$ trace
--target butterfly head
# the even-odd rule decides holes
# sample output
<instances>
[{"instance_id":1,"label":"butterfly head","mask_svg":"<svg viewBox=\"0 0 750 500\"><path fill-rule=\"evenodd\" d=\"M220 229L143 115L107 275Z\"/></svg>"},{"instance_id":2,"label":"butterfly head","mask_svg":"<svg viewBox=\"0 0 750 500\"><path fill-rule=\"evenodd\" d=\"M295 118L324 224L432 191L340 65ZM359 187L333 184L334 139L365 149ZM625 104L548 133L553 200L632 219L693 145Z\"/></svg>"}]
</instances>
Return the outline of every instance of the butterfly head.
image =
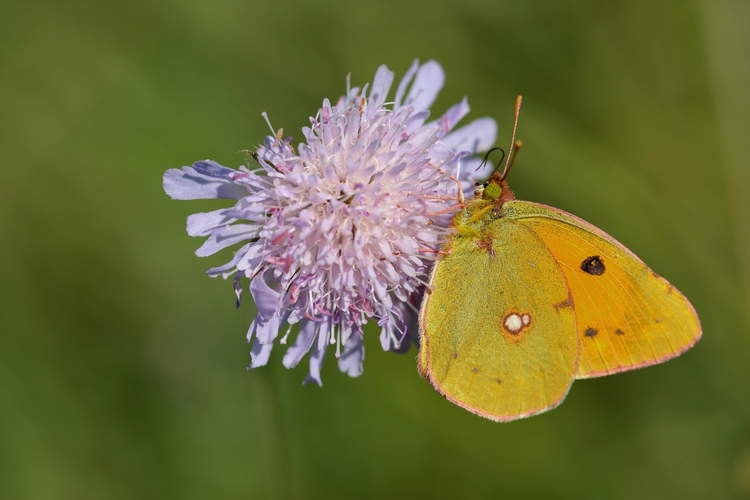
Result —
<instances>
[{"instance_id":1,"label":"butterfly head","mask_svg":"<svg viewBox=\"0 0 750 500\"><path fill-rule=\"evenodd\" d=\"M498 179L493 179L494 175L493 175L485 183L482 194L482 197L486 200L494 201L501 197L504 190L503 187L503 181L498 181Z\"/></svg>"},{"instance_id":2,"label":"butterfly head","mask_svg":"<svg viewBox=\"0 0 750 500\"><path fill-rule=\"evenodd\" d=\"M486 182L477 184L477 189L475 192L476 195L484 200L500 205L515 198L513 193L509 188L506 180L502 178L501 174L495 171Z\"/></svg>"}]
</instances>

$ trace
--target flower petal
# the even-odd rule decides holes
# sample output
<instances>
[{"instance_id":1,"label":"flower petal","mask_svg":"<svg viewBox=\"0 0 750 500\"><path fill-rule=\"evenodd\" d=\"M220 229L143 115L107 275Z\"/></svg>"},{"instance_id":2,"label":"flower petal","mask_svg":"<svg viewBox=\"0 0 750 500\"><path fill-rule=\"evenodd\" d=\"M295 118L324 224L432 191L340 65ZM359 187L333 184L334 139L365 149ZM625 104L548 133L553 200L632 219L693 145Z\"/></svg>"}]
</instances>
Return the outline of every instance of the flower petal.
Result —
<instances>
[{"instance_id":1,"label":"flower petal","mask_svg":"<svg viewBox=\"0 0 750 500\"><path fill-rule=\"evenodd\" d=\"M313 344L317 325L313 321L304 320L300 322L300 329L294 344L288 348L283 357L283 365L289 369L296 367L301 360L303 356L309 352Z\"/></svg>"},{"instance_id":2,"label":"flower petal","mask_svg":"<svg viewBox=\"0 0 750 500\"><path fill-rule=\"evenodd\" d=\"M322 349L320 346L321 342L314 342L309 359L310 369L309 373L302 383L305 384L313 382L322 387L322 382L320 374L321 367L324 360L330 332L330 321L326 320L318 324L318 336L323 336Z\"/></svg>"},{"instance_id":3,"label":"flower petal","mask_svg":"<svg viewBox=\"0 0 750 500\"><path fill-rule=\"evenodd\" d=\"M197 237L209 236L212 230L220 226L230 224L237 220L226 215L226 209L220 209L211 212L203 213L198 213L190 215L187 220L187 232L190 236Z\"/></svg>"},{"instance_id":4,"label":"flower petal","mask_svg":"<svg viewBox=\"0 0 750 500\"><path fill-rule=\"evenodd\" d=\"M271 352L274 344L261 344L257 338L251 349L251 363L248 367L248 369L256 368L266 365L270 357Z\"/></svg>"},{"instance_id":5,"label":"flower petal","mask_svg":"<svg viewBox=\"0 0 750 500\"><path fill-rule=\"evenodd\" d=\"M380 107L385 102L393 80L394 73L388 69L386 65L381 65L378 69L375 76L370 93L370 98L371 102L367 106Z\"/></svg>"},{"instance_id":6,"label":"flower petal","mask_svg":"<svg viewBox=\"0 0 750 500\"><path fill-rule=\"evenodd\" d=\"M412 80L415 74L419 68L419 60L414 60L408 71L405 74L399 84L395 98L395 103L394 108L400 108L402 99L407 87Z\"/></svg>"},{"instance_id":7,"label":"flower petal","mask_svg":"<svg viewBox=\"0 0 750 500\"><path fill-rule=\"evenodd\" d=\"M497 134L497 125L494 119L486 117L475 120L467 125L458 129L441 139L442 142L456 152L466 151L472 154L489 149L495 142Z\"/></svg>"},{"instance_id":8,"label":"flower petal","mask_svg":"<svg viewBox=\"0 0 750 500\"><path fill-rule=\"evenodd\" d=\"M220 179L198 173L193 167L183 167L182 170L176 169L168 169L163 176L163 189L173 199L183 200L220 198L239 199L248 194L247 189L228 180Z\"/></svg>"},{"instance_id":9,"label":"flower petal","mask_svg":"<svg viewBox=\"0 0 750 500\"><path fill-rule=\"evenodd\" d=\"M260 229L256 226L245 224L236 224L216 229L212 232L208 240L205 241L202 246L197 249L195 254L200 257L204 257L209 256L226 247L257 237Z\"/></svg>"},{"instance_id":10,"label":"flower petal","mask_svg":"<svg viewBox=\"0 0 750 500\"><path fill-rule=\"evenodd\" d=\"M234 255L231 261L221 266L209 269L206 274L211 277L215 277L231 271L235 268L237 264L245 255L249 250L252 244L249 243L239 249Z\"/></svg>"},{"instance_id":11,"label":"flower petal","mask_svg":"<svg viewBox=\"0 0 750 500\"><path fill-rule=\"evenodd\" d=\"M444 86L445 75L441 65L434 60L430 60L421 66L418 71L415 79L410 89L404 104L413 106L416 111L427 110L435 100L440 90Z\"/></svg>"},{"instance_id":12,"label":"flower petal","mask_svg":"<svg viewBox=\"0 0 750 500\"><path fill-rule=\"evenodd\" d=\"M445 133L447 133L465 116L471 111L468 102L468 98L464 97L461 102L458 103L451 107L441 118L441 124L444 128Z\"/></svg>"},{"instance_id":13,"label":"flower petal","mask_svg":"<svg viewBox=\"0 0 750 500\"><path fill-rule=\"evenodd\" d=\"M353 332L350 336L344 347L344 351L338 360L338 366L340 371L347 374L351 377L358 377L363 373L364 347L362 336L359 332Z\"/></svg>"},{"instance_id":14,"label":"flower petal","mask_svg":"<svg viewBox=\"0 0 750 500\"><path fill-rule=\"evenodd\" d=\"M239 174L237 171L223 166L212 160L205 160L194 162L192 166L196 172L206 176L228 180L233 180L235 174Z\"/></svg>"},{"instance_id":15,"label":"flower petal","mask_svg":"<svg viewBox=\"0 0 750 500\"><path fill-rule=\"evenodd\" d=\"M259 317L256 332L256 337L257 341L263 344L272 344L277 336L282 323L281 311L278 311L268 318Z\"/></svg>"},{"instance_id":16,"label":"flower petal","mask_svg":"<svg viewBox=\"0 0 750 500\"><path fill-rule=\"evenodd\" d=\"M273 316L278 309L279 305L280 293L269 287L262 274L252 280L249 287L255 304L258 311L258 315L267 319Z\"/></svg>"},{"instance_id":17,"label":"flower petal","mask_svg":"<svg viewBox=\"0 0 750 500\"><path fill-rule=\"evenodd\" d=\"M265 281L265 277L262 273L250 282L250 290L254 300L258 314L255 319L256 327L256 337L258 341L264 344L269 344L275 339L287 313L285 311L281 303L281 294L269 286Z\"/></svg>"}]
</instances>

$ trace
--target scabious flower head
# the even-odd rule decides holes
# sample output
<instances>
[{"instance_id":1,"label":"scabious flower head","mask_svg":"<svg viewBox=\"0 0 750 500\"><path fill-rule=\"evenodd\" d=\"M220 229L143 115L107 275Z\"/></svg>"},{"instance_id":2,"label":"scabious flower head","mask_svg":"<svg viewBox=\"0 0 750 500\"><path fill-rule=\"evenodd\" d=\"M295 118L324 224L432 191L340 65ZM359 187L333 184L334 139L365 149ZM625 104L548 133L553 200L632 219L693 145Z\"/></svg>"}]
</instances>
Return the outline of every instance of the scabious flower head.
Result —
<instances>
[{"instance_id":1,"label":"scabious flower head","mask_svg":"<svg viewBox=\"0 0 750 500\"><path fill-rule=\"evenodd\" d=\"M428 123L429 110L444 82L444 73L438 62L430 61L421 66L415 61L400 83L393 102L386 102L394 76L385 65L379 68L370 89L352 88L333 105L326 99L309 127L301 129L305 140L296 149L280 133L269 136L251 155L260 167L229 169L209 160L196 162L190 167L169 170L164 174L163 188L173 199L226 198L237 200L233 207L188 216L187 231L190 236L209 237L195 253L202 258L232 245L242 245L226 265L208 270L209 276L232 277L239 307L243 277L249 278L249 288L258 311L246 336L252 343L250 368L266 365L277 336L284 345L293 329L297 331L295 341L285 352L282 364L291 369L310 351L310 371L306 380L321 384L320 369L328 347L334 344L340 370L352 376L361 375L364 356L363 327L371 318L379 324L381 345L385 350L403 350L416 333L416 314L427 274L448 231L451 218L457 208L457 180L461 158L490 147L495 141L496 123L487 117L452 131L469 110L466 98L452 107L439 119Z\"/></svg>"}]
</instances>

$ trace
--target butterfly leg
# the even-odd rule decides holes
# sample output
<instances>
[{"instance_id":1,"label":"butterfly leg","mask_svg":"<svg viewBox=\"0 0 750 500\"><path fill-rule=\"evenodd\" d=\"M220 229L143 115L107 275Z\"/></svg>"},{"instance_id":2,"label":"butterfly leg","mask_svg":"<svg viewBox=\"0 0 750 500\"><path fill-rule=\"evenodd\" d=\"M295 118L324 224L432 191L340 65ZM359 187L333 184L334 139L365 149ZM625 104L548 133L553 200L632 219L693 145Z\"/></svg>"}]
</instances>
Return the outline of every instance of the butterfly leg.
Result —
<instances>
[{"instance_id":1,"label":"butterfly leg","mask_svg":"<svg viewBox=\"0 0 750 500\"><path fill-rule=\"evenodd\" d=\"M457 205L452 205L436 212L425 214L426 216L431 217L437 216L464 208L464 204L455 204Z\"/></svg>"},{"instance_id":2,"label":"butterfly leg","mask_svg":"<svg viewBox=\"0 0 750 500\"><path fill-rule=\"evenodd\" d=\"M449 179L455 182L457 186L457 195L455 198L459 203L460 206L463 206L464 200L463 192L460 181L455 177L446 173L446 172L432 164L428 162L427 165L444 175ZM448 199L453 199L452 197Z\"/></svg>"},{"instance_id":3,"label":"butterfly leg","mask_svg":"<svg viewBox=\"0 0 750 500\"><path fill-rule=\"evenodd\" d=\"M438 250L427 248L418 248L417 250L418 252L427 253L432 253L440 255L448 255L451 253L450 252L442 250Z\"/></svg>"}]
</instances>

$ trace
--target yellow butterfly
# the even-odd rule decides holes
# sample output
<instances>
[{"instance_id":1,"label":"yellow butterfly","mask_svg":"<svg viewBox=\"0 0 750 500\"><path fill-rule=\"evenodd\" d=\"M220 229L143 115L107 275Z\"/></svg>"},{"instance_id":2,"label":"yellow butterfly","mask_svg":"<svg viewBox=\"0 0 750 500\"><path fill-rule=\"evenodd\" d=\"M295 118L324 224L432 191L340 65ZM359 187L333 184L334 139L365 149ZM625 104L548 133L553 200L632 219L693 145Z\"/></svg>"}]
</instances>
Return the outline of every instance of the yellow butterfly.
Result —
<instances>
[{"instance_id":1,"label":"yellow butterfly","mask_svg":"<svg viewBox=\"0 0 750 500\"><path fill-rule=\"evenodd\" d=\"M701 337L701 326L693 307L683 295L616 240L594 226L561 210L535 203L516 200L505 179L521 141L514 142L521 101L520 95L517 101L511 150L502 175L496 171L452 221L456 232L445 245L431 275L430 286L421 305L419 371L448 400L476 414L497 421L509 421L548 411L561 403L575 379L596 377L652 365L675 357L690 348Z\"/></svg>"}]
</instances>

